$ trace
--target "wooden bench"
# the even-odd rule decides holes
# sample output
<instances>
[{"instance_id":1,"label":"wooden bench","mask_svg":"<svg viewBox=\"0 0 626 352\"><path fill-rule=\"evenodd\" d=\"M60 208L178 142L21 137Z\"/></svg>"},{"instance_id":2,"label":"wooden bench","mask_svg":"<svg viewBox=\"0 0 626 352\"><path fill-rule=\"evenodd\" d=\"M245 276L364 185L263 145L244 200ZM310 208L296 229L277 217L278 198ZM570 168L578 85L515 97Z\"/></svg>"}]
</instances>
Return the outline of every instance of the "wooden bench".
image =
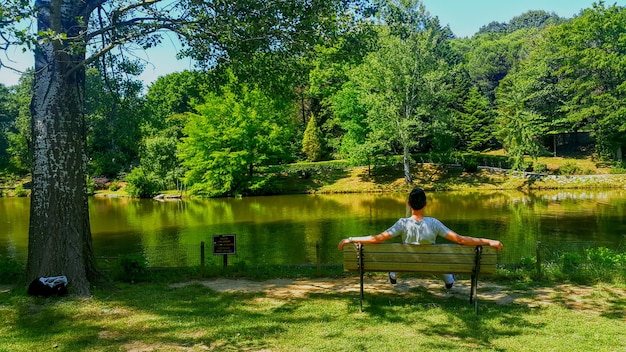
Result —
<instances>
[{"instance_id":1,"label":"wooden bench","mask_svg":"<svg viewBox=\"0 0 626 352\"><path fill-rule=\"evenodd\" d=\"M465 246L454 244L415 245L409 244L371 244L365 245L357 243L353 245L347 245L343 248L344 256L344 271L360 272L360 308L363 312L364 289L363 280L364 272L410 272L430 274L469 274L471 278L471 285L469 302L474 304L476 313L478 313L477 286L479 273L483 275L493 274L496 270L497 258L496 249L486 246Z\"/></svg>"}]
</instances>

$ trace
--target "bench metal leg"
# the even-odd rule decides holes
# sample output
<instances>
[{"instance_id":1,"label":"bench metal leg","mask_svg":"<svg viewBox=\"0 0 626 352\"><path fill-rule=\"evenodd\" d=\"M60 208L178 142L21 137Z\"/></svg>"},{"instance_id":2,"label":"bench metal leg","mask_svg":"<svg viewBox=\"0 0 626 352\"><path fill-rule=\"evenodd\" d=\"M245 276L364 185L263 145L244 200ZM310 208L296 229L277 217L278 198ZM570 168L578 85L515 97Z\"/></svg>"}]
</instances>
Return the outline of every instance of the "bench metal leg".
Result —
<instances>
[{"instance_id":1,"label":"bench metal leg","mask_svg":"<svg viewBox=\"0 0 626 352\"><path fill-rule=\"evenodd\" d=\"M474 304L475 313L478 314L477 286L478 282L478 275L480 270L480 266L482 251L482 246L477 246L476 248L475 263L473 271L471 277L471 286L469 302Z\"/></svg>"},{"instance_id":2,"label":"bench metal leg","mask_svg":"<svg viewBox=\"0 0 626 352\"><path fill-rule=\"evenodd\" d=\"M360 311L363 312L364 289L364 272L363 251L363 246L360 242L356 244L357 248L360 279Z\"/></svg>"}]
</instances>

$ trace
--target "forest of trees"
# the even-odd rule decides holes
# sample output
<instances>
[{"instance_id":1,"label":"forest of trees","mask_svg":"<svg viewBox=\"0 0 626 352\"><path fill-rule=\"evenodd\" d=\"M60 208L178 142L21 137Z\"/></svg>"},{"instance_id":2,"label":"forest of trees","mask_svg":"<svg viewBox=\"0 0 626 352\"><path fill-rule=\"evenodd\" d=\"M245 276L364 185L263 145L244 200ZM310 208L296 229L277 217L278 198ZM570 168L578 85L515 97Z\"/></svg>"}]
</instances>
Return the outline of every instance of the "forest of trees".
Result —
<instances>
[{"instance_id":1,"label":"forest of trees","mask_svg":"<svg viewBox=\"0 0 626 352\"><path fill-rule=\"evenodd\" d=\"M87 172L90 177L129 181L129 191L136 196L151 196L160 191L185 185L192 194L210 196L262 193L270 174L259 170L300 161L345 160L352 165L369 165L380 157L401 156L407 182L411 181L410 169L417 153L474 153L503 148L514 169L533 168L524 162L525 155L533 158L552 152L553 137L582 133L590 135L595 158L620 163L626 138L626 9L599 3L568 19L542 11L528 11L505 23L491 22L470 38L458 38L418 1L413 1L374 1L359 10L346 11L333 18L332 32L277 52L228 37L228 59L215 61L214 47L194 45L192 40L184 53L199 62L198 69L165 75L146 88L137 78L145 64L128 56L107 54L89 64L86 70L84 107L86 135ZM17 86L0 86L0 172L5 175L27 175L32 169L32 139L30 102L32 97L33 73L25 73ZM226 28L236 34L239 28Z\"/></svg>"}]
</instances>

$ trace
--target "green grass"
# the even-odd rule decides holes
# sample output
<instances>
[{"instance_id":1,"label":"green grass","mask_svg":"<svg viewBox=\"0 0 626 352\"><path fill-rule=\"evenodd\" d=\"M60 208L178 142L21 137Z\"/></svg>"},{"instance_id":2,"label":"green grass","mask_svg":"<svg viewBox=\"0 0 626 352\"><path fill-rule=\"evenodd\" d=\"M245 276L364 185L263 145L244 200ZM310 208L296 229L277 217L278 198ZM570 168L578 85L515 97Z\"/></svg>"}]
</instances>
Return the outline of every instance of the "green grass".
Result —
<instances>
[{"instance_id":1,"label":"green grass","mask_svg":"<svg viewBox=\"0 0 626 352\"><path fill-rule=\"evenodd\" d=\"M555 296L553 303L545 306L522 303L502 304L481 301L479 316L465 298L437 296L425 289L413 289L407 293L390 294L367 292L363 313L359 311L358 292L340 293L333 292L311 293L302 297L273 295L271 289L267 292L218 292L198 284L177 287L152 282L95 288L91 299L63 298L33 298L20 291L0 291L0 351L206 351L461 351L623 351L626 341L624 316L626 304L610 292L624 288L592 289L593 295L581 297L594 307L593 311L576 308L568 298ZM532 291L532 287L522 286L526 292Z\"/></svg>"}]
</instances>

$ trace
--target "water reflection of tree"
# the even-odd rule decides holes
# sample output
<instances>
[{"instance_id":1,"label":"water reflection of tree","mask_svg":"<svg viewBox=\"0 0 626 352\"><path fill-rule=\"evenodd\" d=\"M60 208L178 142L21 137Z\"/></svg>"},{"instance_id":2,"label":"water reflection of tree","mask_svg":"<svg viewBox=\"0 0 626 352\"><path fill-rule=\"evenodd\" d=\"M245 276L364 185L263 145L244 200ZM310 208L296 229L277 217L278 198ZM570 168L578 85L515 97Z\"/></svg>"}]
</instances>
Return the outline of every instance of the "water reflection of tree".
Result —
<instances>
[{"instance_id":1,"label":"water reflection of tree","mask_svg":"<svg viewBox=\"0 0 626 352\"><path fill-rule=\"evenodd\" d=\"M263 264L289 264L316 263L316 244L320 245L321 262L325 264L341 264L342 257L336 246L340 238L376 234L390 226L400 217L406 216L406 193L382 194L299 195L289 196L187 200L180 202L160 202L145 200L96 200L93 208L94 244L97 252L99 244L117 245L120 251L127 251L130 245L145 251L151 260L176 265L199 265L200 242L205 241L207 265L221 265L221 257L214 257L211 252L212 235L236 233L238 254L229 258L229 263L250 265ZM602 245L614 249L622 242L626 230L620 217L626 206L625 194L600 191L535 192L527 194L523 192L495 191L466 194L455 192L430 192L427 214L439 218L452 229L464 235L495 238L503 241L506 249L499 256L500 263L515 263L523 257L534 257L536 242L541 241L546 251L546 257L564 248L576 250L582 246Z\"/></svg>"}]
</instances>

